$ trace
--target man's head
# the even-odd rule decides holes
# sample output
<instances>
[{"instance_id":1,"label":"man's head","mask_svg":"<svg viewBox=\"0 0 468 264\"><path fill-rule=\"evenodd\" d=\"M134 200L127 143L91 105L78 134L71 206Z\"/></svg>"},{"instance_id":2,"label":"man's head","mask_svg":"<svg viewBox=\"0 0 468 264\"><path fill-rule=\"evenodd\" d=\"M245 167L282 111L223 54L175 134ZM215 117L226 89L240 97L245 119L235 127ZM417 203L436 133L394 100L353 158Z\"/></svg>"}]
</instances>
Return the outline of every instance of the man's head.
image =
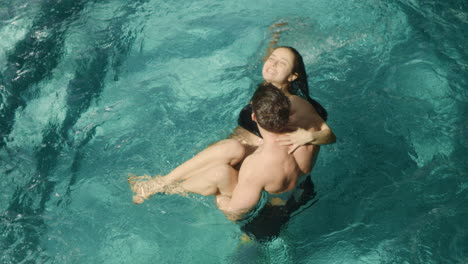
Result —
<instances>
[{"instance_id":1,"label":"man's head","mask_svg":"<svg viewBox=\"0 0 468 264\"><path fill-rule=\"evenodd\" d=\"M251 101L253 112L255 116L255 120L260 127L270 132L277 133L281 133L286 132L286 129L289 117L290 109L290 101L280 90L271 84L260 84L253 96Z\"/></svg>"}]
</instances>

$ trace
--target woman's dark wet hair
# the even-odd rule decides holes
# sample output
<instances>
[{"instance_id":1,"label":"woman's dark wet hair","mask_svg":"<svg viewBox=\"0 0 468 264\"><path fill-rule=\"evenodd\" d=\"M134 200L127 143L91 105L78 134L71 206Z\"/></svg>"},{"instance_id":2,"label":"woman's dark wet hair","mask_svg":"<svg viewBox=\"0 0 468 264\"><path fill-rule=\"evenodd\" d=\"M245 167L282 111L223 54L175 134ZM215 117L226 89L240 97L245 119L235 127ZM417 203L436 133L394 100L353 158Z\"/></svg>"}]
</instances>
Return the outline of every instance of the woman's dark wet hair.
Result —
<instances>
[{"instance_id":1,"label":"woman's dark wet hair","mask_svg":"<svg viewBox=\"0 0 468 264\"><path fill-rule=\"evenodd\" d=\"M295 48L288 46L280 46L276 48L284 48L290 50L294 55L293 72L298 74L298 77L292 83L289 91L293 94L304 97L308 102L312 104L315 109L324 121L326 121L328 117L328 114L324 107L323 107L315 100L310 97L308 83L307 74L305 70L305 67L302 56L300 54Z\"/></svg>"}]
</instances>

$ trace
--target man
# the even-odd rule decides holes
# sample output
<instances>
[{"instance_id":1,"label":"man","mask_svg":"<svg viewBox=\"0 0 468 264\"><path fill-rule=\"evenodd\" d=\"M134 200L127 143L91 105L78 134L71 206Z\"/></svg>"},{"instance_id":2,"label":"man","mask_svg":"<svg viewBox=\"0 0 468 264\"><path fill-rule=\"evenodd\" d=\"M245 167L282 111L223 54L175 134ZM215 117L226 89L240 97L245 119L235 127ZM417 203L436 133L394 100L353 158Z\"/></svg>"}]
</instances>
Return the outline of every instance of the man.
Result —
<instances>
[{"instance_id":1,"label":"man","mask_svg":"<svg viewBox=\"0 0 468 264\"><path fill-rule=\"evenodd\" d=\"M257 90L252 99L252 107L253 111L252 118L257 124L260 132L263 138L263 144L259 146L257 150L246 158L243 162L238 175L238 181L233 191L231 196L221 195L217 195L217 204L220 210L222 210L230 220L238 220L244 218L245 215L258 205L261 196L270 196L267 202L282 205L286 202L291 191L295 189L300 177L303 173L294 155L289 154L291 146L282 146L277 143L277 138L288 131L288 127L290 111L290 103L287 97L277 88L271 85L262 85Z\"/></svg>"},{"instance_id":2,"label":"man","mask_svg":"<svg viewBox=\"0 0 468 264\"><path fill-rule=\"evenodd\" d=\"M280 136L289 131L289 127L304 127L301 122L312 122L305 117L296 116L289 100L284 93L274 86L266 84L259 87L252 98L252 119L258 124L259 130L263 138L263 144L253 153L244 160L238 172L230 166L216 166L212 168L212 172L203 174L196 177L191 177L180 182L165 182L164 177L152 179L148 182L136 183L131 185L133 191L140 196L144 196L148 193L163 192L171 194L183 194L187 192L192 192L207 196L215 194L218 208L225 213L229 220L240 220L246 218L248 212L255 212L267 204L283 208L287 201L291 205L291 194L299 184L301 175L308 173L313 165L310 160L318 151L319 147L312 145L303 146L292 153L294 146L281 146L277 141ZM298 207L296 202L285 211ZM290 100L303 100L296 96ZM307 194L311 195L309 183ZM310 105L305 100L304 104Z\"/></svg>"}]
</instances>

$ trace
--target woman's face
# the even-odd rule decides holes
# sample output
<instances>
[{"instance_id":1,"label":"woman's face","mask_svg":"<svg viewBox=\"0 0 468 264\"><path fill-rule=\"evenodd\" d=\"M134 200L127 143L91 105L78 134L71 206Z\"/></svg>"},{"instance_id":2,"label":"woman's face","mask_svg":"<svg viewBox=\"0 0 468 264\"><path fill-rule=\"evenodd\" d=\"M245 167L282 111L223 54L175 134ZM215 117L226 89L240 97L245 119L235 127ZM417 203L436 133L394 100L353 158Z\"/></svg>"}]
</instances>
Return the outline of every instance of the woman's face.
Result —
<instances>
[{"instance_id":1,"label":"woman's face","mask_svg":"<svg viewBox=\"0 0 468 264\"><path fill-rule=\"evenodd\" d=\"M273 52L268 58L265 62L262 71L263 79L279 88L282 88L297 78L297 74L292 73L294 60L295 58L293 53L289 49L285 48L276 48Z\"/></svg>"}]
</instances>

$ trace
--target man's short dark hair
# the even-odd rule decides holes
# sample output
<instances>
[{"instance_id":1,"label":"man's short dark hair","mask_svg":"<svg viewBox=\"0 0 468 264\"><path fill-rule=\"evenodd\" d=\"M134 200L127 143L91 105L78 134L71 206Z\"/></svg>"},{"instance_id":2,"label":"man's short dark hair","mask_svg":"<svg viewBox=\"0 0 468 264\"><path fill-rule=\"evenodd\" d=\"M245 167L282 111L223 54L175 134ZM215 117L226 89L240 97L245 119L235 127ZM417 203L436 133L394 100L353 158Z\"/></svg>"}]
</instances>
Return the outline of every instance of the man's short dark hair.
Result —
<instances>
[{"instance_id":1,"label":"man's short dark hair","mask_svg":"<svg viewBox=\"0 0 468 264\"><path fill-rule=\"evenodd\" d=\"M282 91L271 84L260 84L253 96L251 101L253 112L256 116L258 125L268 131L275 133L281 133L286 132L286 129L289 118L290 108L290 101L284 94Z\"/></svg>"}]
</instances>

